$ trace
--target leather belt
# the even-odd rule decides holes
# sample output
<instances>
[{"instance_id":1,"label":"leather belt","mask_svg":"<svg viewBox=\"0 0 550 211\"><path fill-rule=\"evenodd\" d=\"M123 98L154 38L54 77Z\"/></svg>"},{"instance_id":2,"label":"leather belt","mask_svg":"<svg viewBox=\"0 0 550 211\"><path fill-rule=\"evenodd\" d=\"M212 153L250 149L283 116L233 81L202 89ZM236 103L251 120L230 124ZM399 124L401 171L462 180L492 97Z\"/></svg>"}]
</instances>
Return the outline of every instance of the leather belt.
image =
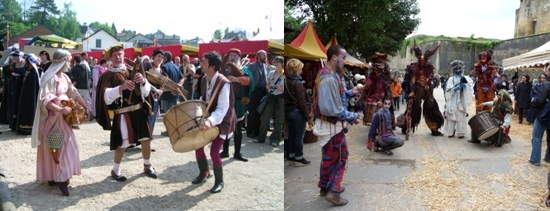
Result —
<instances>
[{"instance_id":1,"label":"leather belt","mask_svg":"<svg viewBox=\"0 0 550 211\"><path fill-rule=\"evenodd\" d=\"M120 114L124 113L131 112L135 111L141 108L142 107L142 103L140 103L138 104L122 108L116 109L114 111L115 114Z\"/></svg>"}]
</instances>

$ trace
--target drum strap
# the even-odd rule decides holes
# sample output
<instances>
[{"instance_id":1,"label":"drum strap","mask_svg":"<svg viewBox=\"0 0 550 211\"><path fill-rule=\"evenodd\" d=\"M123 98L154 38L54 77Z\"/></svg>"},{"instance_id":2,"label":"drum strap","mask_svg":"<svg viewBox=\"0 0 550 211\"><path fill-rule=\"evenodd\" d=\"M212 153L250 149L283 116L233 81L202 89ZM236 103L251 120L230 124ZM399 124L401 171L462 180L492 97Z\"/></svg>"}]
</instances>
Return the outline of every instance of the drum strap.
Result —
<instances>
[{"instance_id":1,"label":"drum strap","mask_svg":"<svg viewBox=\"0 0 550 211\"><path fill-rule=\"evenodd\" d=\"M223 86L224 86L223 81L220 81L217 85L215 91L214 89L214 93L211 96L205 112L203 112L203 114L201 118L201 123L203 122L212 104L214 99L215 99L218 93L220 88Z\"/></svg>"}]
</instances>

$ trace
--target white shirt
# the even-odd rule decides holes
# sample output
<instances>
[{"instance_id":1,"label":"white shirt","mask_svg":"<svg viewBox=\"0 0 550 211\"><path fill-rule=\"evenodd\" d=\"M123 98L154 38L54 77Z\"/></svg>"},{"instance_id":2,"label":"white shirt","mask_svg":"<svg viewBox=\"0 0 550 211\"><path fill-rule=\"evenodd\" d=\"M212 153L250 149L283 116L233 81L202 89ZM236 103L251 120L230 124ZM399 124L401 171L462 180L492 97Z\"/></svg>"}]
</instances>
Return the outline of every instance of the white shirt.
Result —
<instances>
[{"instance_id":1,"label":"white shirt","mask_svg":"<svg viewBox=\"0 0 550 211\"><path fill-rule=\"evenodd\" d=\"M104 95L104 99L107 105L111 105L115 100L120 98L122 101L122 96L120 90L120 84L119 86L111 88L106 88L105 91ZM148 96L151 90L151 86L147 80L145 78L145 85L139 87L142 95L142 100L144 100L144 98ZM121 72L118 70L114 70L110 68L109 71L116 72ZM138 85L137 83L136 86Z\"/></svg>"},{"instance_id":2,"label":"white shirt","mask_svg":"<svg viewBox=\"0 0 550 211\"><path fill-rule=\"evenodd\" d=\"M229 100L230 92L230 85L226 84L220 88L218 100L216 109L210 115L207 119L211 122L212 126L215 126L221 124L229 109L229 105L230 99ZM215 72L214 76L210 82L207 81L207 88L206 95L204 99L208 104L214 91L214 86L218 78L219 73ZM230 138L233 136L233 131L228 134L219 134L219 137L223 139ZM203 97L200 98L203 99Z\"/></svg>"}]
</instances>

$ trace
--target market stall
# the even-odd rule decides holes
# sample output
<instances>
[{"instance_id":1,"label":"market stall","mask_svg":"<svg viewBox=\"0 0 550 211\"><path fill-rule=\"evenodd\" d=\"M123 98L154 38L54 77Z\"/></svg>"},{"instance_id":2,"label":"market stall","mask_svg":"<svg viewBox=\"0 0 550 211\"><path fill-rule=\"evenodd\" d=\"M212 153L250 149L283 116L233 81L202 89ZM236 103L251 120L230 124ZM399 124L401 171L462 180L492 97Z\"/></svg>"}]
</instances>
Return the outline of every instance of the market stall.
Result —
<instances>
[{"instance_id":1,"label":"market stall","mask_svg":"<svg viewBox=\"0 0 550 211\"><path fill-rule=\"evenodd\" d=\"M141 49L141 55L145 56L146 55L150 57L151 57L155 49L160 49L164 51L168 51L171 52L173 57L180 57L184 55L185 54L189 55L192 60L191 56L192 57L195 57L199 51L200 50L196 47L178 44L177 45L173 45L155 46L145 47Z\"/></svg>"},{"instance_id":2,"label":"market stall","mask_svg":"<svg viewBox=\"0 0 550 211\"><path fill-rule=\"evenodd\" d=\"M232 48L237 48L241 51L243 56L249 55L248 56L252 63L254 61L254 57L257 51L262 50L266 51L270 55L282 55L284 51L284 45L273 41L265 40L249 40L245 41L241 41L219 42L203 43L199 45L199 55L201 58L204 53L212 51L216 51L223 55L224 55Z\"/></svg>"},{"instance_id":3,"label":"market stall","mask_svg":"<svg viewBox=\"0 0 550 211\"><path fill-rule=\"evenodd\" d=\"M298 59L304 63L304 65L302 73L302 77L305 81L305 87L307 92L311 95L314 86L314 82L317 72L325 65L323 65L326 58L326 49L319 39L315 30L312 22L310 20L305 27L295 40L289 44L285 45L285 49L284 56L287 57L285 60L286 61L291 58L295 58Z\"/></svg>"},{"instance_id":4,"label":"market stall","mask_svg":"<svg viewBox=\"0 0 550 211\"><path fill-rule=\"evenodd\" d=\"M550 64L550 40L548 42L533 50L523 54L514 57L508 58L503 60L502 64L504 71L515 70L521 69L524 70L542 70Z\"/></svg>"},{"instance_id":5,"label":"market stall","mask_svg":"<svg viewBox=\"0 0 550 211\"><path fill-rule=\"evenodd\" d=\"M20 39L20 42L25 42L26 47L27 46L31 45L42 46L49 46L61 48L76 48L76 47L79 43L59 36L54 34L51 35L48 35L36 36L27 40L25 39ZM21 48L23 45L20 44Z\"/></svg>"}]
</instances>

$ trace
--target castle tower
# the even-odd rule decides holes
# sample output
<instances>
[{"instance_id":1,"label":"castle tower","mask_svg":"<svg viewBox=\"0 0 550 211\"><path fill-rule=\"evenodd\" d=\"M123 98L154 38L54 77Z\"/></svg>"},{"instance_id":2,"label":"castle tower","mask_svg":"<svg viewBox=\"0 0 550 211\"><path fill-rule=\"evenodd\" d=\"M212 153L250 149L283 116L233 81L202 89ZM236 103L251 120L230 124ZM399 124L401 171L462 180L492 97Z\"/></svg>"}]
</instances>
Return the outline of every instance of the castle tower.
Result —
<instances>
[{"instance_id":1,"label":"castle tower","mask_svg":"<svg viewBox=\"0 0 550 211\"><path fill-rule=\"evenodd\" d=\"M543 33L550 32L550 0L520 0L520 7L516 11L515 33L515 37L519 37Z\"/></svg>"}]
</instances>

